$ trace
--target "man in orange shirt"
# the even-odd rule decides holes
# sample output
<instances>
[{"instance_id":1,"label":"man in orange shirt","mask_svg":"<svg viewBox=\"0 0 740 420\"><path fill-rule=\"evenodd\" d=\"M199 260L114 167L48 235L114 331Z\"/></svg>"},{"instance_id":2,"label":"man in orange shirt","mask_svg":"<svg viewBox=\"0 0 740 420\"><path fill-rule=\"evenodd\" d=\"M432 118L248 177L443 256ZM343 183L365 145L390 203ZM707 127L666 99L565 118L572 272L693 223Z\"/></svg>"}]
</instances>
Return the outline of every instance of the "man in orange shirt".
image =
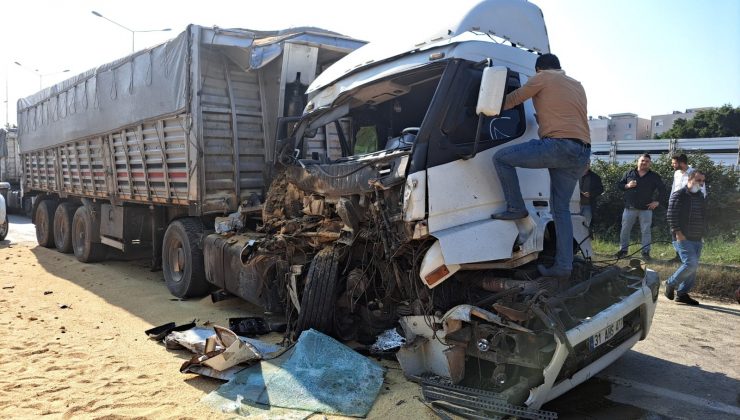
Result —
<instances>
[{"instance_id":1,"label":"man in orange shirt","mask_svg":"<svg viewBox=\"0 0 740 420\"><path fill-rule=\"evenodd\" d=\"M587 119L587 101L585 91L580 82L565 75L556 56L552 54L542 54L536 61L535 67L536 73L522 86L506 96L504 109L509 109L520 104L526 100L532 98L539 127L538 133L541 138L503 148L494 154L493 160L507 203L506 211L491 215L493 219L514 220L529 217L521 193L516 168L549 168L551 183L550 205L556 232L556 254L554 266L538 265L538 271L544 276L566 278L571 276L573 256L573 230L569 205L576 183L583 173L590 158L590 137Z\"/></svg>"}]
</instances>

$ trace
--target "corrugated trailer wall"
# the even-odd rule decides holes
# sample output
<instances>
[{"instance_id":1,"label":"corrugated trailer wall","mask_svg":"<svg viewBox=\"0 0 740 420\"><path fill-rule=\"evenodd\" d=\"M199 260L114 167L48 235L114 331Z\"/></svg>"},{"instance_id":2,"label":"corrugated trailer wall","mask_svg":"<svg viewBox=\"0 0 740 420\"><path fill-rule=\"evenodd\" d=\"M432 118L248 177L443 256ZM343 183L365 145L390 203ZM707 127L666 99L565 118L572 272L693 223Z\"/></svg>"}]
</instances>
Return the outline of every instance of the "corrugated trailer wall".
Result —
<instances>
[{"instance_id":1,"label":"corrugated trailer wall","mask_svg":"<svg viewBox=\"0 0 740 420\"><path fill-rule=\"evenodd\" d=\"M185 142L184 116L178 116L127 127L116 133L69 142L56 147L23 154L25 186L29 189L92 197L108 198L115 197L124 200L170 204L188 204L187 174L188 170Z\"/></svg>"},{"instance_id":2,"label":"corrugated trailer wall","mask_svg":"<svg viewBox=\"0 0 740 420\"><path fill-rule=\"evenodd\" d=\"M242 70L215 47L202 46L200 55L202 85L200 93L200 107L204 148L203 153L205 192L203 199L203 212L234 210L241 201L253 193L261 194L264 186L265 150L263 127L263 115L259 79L260 71L247 72Z\"/></svg>"}]
</instances>

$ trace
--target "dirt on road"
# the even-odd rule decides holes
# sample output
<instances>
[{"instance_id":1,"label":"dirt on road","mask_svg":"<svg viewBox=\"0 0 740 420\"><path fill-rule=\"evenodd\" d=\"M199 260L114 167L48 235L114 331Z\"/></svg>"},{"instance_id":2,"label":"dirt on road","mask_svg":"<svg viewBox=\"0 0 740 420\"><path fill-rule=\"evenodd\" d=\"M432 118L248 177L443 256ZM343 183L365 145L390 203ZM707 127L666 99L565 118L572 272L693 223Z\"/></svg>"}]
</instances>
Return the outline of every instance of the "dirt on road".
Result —
<instances>
[{"instance_id":1,"label":"dirt on road","mask_svg":"<svg viewBox=\"0 0 740 420\"><path fill-rule=\"evenodd\" d=\"M257 309L237 299L212 303L209 298L187 301L175 300L167 291L160 272L149 272L145 261L111 261L95 264L81 264L72 256L37 246L26 238L19 241L0 241L0 327L4 333L0 362L0 418L176 418L211 419L232 418L230 414L215 412L198 401L221 385L221 381L178 372L179 367L190 354L184 351L169 351L144 335L146 329L172 321L181 324L196 318L198 322L228 325L227 318L259 314ZM731 418L737 407L740 362L736 356L740 347L737 306L706 302L701 309L674 304L661 296L651 335L600 375L613 383L611 399L633 405L642 398L649 399L642 406L672 418ZM422 395L418 386L405 380L396 362L382 361L387 370L384 386L368 418L438 418L416 399ZM255 409L249 412L257 417L274 418L274 412ZM267 336L267 341L278 342L281 336Z\"/></svg>"},{"instance_id":2,"label":"dirt on road","mask_svg":"<svg viewBox=\"0 0 740 420\"><path fill-rule=\"evenodd\" d=\"M145 262L112 261L87 265L78 262L74 257L24 241L20 244L2 241L0 247L0 327L4 333L0 362L0 418L114 418L120 417L218 419L234 416L215 412L198 402L202 397L224 383L217 380L179 372L180 365L192 355L185 351L168 351L162 345L147 338L143 331L171 321L182 324L197 318L199 325L205 322L228 326L227 318L259 313L254 308L236 298L213 304L210 299L179 301L169 294L161 278L161 272L149 273ZM400 409L414 418L433 418L414 397L420 395L418 386L405 380L396 363L382 362L388 368L383 388L370 416L376 418L386 417ZM273 418L268 410L255 409L250 415ZM266 338L275 343L282 338L275 335Z\"/></svg>"}]
</instances>

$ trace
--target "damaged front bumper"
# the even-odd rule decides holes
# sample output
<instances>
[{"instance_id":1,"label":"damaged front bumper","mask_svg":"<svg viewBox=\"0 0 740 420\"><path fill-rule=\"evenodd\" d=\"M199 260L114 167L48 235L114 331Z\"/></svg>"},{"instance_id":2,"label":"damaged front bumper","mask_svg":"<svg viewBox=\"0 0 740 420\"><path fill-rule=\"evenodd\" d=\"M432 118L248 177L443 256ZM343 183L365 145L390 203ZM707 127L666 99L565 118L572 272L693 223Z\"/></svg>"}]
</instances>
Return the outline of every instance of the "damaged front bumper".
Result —
<instances>
[{"instance_id":1,"label":"damaged front bumper","mask_svg":"<svg viewBox=\"0 0 740 420\"><path fill-rule=\"evenodd\" d=\"M597 313L579 319L576 325L563 321L561 304L570 309L569 318L579 311L578 302L590 301L588 295L596 293L590 288L608 290L616 288L609 278L598 280L599 284L581 286L585 291L576 296L560 295L540 300L539 306L532 303L527 311L497 311L500 315L485 309L469 305L460 305L451 309L443 316L432 317L418 316L402 317L401 322L407 344L396 354L406 377L419 378L430 374L445 378L454 384L460 383L484 360L492 363L493 374L487 373L494 388L505 401L534 409L572 389L609 365L647 335L656 309L659 281L657 272L647 269L641 278L626 281L625 292L617 301L599 309ZM533 322L511 322L512 315L529 313ZM549 333L543 334L541 326L549 324Z\"/></svg>"}]
</instances>

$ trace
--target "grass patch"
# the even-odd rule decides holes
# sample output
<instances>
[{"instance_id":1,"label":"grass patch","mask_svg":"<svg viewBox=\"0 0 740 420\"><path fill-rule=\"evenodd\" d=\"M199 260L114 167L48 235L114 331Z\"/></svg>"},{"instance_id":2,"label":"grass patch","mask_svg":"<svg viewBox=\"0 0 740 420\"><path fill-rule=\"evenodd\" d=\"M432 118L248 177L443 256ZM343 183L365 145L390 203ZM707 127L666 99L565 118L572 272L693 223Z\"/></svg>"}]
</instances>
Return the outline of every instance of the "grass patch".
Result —
<instances>
[{"instance_id":1,"label":"grass patch","mask_svg":"<svg viewBox=\"0 0 740 420\"><path fill-rule=\"evenodd\" d=\"M705 241L702 251L700 262L705 264L709 264L740 267L740 242L736 241L724 241L717 239ZM651 255L654 259L661 260L669 260L675 257L675 251L671 243L665 242L659 242L651 244ZM616 253L619 249L619 244L615 242L603 241L598 239L591 242L593 249L596 254L604 256L610 256ZM639 258L640 254L641 245L637 244L630 245L628 254L633 254Z\"/></svg>"},{"instance_id":2,"label":"grass patch","mask_svg":"<svg viewBox=\"0 0 740 420\"><path fill-rule=\"evenodd\" d=\"M718 299L735 301L735 292L740 286L740 242L725 242L717 240L705 241L693 292L713 297ZM650 268L658 272L662 283L673 274L680 264L671 260L675 255L675 251L670 243L653 243L651 251L652 260L647 264ZM596 256L595 260L611 259L613 254L619 249L618 243L595 240L592 244ZM635 253L635 257L639 258L641 245L631 245L628 253Z\"/></svg>"}]
</instances>

